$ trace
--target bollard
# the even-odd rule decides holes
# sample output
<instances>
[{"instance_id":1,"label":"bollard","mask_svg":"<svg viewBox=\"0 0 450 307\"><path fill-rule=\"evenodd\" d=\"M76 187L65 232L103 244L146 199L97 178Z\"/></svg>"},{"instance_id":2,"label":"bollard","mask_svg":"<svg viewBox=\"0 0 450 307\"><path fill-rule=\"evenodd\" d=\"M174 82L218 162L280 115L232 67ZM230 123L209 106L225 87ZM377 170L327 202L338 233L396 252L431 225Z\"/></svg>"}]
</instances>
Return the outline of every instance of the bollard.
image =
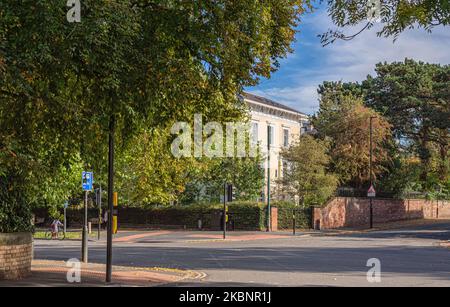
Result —
<instances>
[{"instance_id":1,"label":"bollard","mask_svg":"<svg viewBox=\"0 0 450 307\"><path fill-rule=\"evenodd\" d=\"M92 232L92 222L88 222L88 233L91 234Z\"/></svg>"}]
</instances>

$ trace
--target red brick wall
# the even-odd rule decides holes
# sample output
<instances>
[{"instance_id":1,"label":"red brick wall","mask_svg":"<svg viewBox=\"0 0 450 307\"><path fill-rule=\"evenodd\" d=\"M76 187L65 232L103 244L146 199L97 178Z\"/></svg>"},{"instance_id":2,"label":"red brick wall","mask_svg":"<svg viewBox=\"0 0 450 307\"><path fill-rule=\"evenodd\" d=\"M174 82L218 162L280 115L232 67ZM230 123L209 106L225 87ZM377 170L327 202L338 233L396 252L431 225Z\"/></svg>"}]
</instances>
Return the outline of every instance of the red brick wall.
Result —
<instances>
[{"instance_id":1,"label":"red brick wall","mask_svg":"<svg viewBox=\"0 0 450 307\"><path fill-rule=\"evenodd\" d=\"M31 273L31 265L33 248L32 245L32 234L0 234L0 280L3 279L9 280L20 279L29 276Z\"/></svg>"},{"instance_id":2,"label":"red brick wall","mask_svg":"<svg viewBox=\"0 0 450 307\"><path fill-rule=\"evenodd\" d=\"M450 218L450 202L439 201L439 206L437 201L415 200L373 199L373 205L374 223L382 223L394 221L417 219ZM314 213L314 225L320 224L320 229L330 229L346 227L363 227L369 225L370 207L370 200L366 198L340 198L332 199L324 208L315 208Z\"/></svg>"}]
</instances>

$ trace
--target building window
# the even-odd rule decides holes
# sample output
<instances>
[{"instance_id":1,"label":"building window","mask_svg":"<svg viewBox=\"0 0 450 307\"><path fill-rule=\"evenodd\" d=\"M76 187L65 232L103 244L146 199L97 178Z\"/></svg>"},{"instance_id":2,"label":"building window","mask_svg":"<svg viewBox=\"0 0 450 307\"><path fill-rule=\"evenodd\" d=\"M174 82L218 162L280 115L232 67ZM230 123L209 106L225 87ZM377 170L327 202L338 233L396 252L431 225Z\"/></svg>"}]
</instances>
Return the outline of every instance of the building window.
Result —
<instances>
[{"instance_id":1,"label":"building window","mask_svg":"<svg viewBox=\"0 0 450 307\"><path fill-rule=\"evenodd\" d=\"M301 130L301 134L307 133L309 130L310 125L309 122L302 122Z\"/></svg>"},{"instance_id":2,"label":"building window","mask_svg":"<svg viewBox=\"0 0 450 307\"><path fill-rule=\"evenodd\" d=\"M258 127L259 129L258 123L254 123L256 122L252 123L252 143L256 145L257 144L259 140L257 139L259 139L258 132Z\"/></svg>"},{"instance_id":3,"label":"building window","mask_svg":"<svg viewBox=\"0 0 450 307\"><path fill-rule=\"evenodd\" d=\"M282 164L282 168L283 176L288 170L288 163L285 161L284 160Z\"/></svg>"},{"instance_id":4,"label":"building window","mask_svg":"<svg viewBox=\"0 0 450 307\"><path fill-rule=\"evenodd\" d=\"M268 128L268 142L270 146L271 144L271 147L274 143L274 127L269 125Z\"/></svg>"},{"instance_id":5,"label":"building window","mask_svg":"<svg viewBox=\"0 0 450 307\"><path fill-rule=\"evenodd\" d=\"M283 143L284 147L288 147L289 145L289 130L287 129L283 129Z\"/></svg>"}]
</instances>

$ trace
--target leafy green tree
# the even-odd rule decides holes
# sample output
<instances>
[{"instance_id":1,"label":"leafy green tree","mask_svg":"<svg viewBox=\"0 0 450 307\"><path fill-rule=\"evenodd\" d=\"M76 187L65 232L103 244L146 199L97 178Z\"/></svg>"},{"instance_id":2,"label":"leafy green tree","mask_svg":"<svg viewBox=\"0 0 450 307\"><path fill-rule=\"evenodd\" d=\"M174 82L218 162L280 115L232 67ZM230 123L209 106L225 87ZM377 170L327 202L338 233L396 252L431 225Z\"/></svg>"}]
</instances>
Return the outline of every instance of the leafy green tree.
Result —
<instances>
[{"instance_id":1,"label":"leafy green tree","mask_svg":"<svg viewBox=\"0 0 450 307\"><path fill-rule=\"evenodd\" d=\"M234 184L235 189L235 196L237 201L257 200L260 196L264 185L264 172L261 168L261 157L255 158L248 158L223 158L215 160L211 160L209 169L201 175L200 180L197 180L195 185L190 187L197 191L196 200L206 200L215 202L219 201L224 192L224 183Z\"/></svg>"},{"instance_id":2,"label":"leafy green tree","mask_svg":"<svg viewBox=\"0 0 450 307\"><path fill-rule=\"evenodd\" d=\"M322 138L326 137L328 133L333 133L333 126L340 118L342 111L351 109L355 104L356 99L364 97L364 93L361 85L354 83L348 83L324 81L322 84L320 84L317 91L320 98L320 106L318 112L312 116L312 125L316 128L318 136ZM350 99L350 97L354 97L355 99Z\"/></svg>"},{"instance_id":3,"label":"leafy green tree","mask_svg":"<svg viewBox=\"0 0 450 307\"><path fill-rule=\"evenodd\" d=\"M371 28L378 21L382 24L382 28L377 33L378 36L397 38L401 33L407 29L414 28L422 28L430 32L437 26L448 26L450 23L450 5L448 0L423 0L419 1L407 0L375 0L371 1L365 0L327 0L328 6L328 13L334 24L340 28L359 26L362 24L360 30L355 33L350 35L346 34L341 30L330 30L321 36L322 43L326 45L337 40L351 40L362 32ZM372 7L377 10L368 10Z\"/></svg>"},{"instance_id":4,"label":"leafy green tree","mask_svg":"<svg viewBox=\"0 0 450 307\"><path fill-rule=\"evenodd\" d=\"M390 159L389 163L379 161L378 183L383 191L387 191L399 195L406 195L404 191L411 190L411 185L420 191L429 192L435 191L437 186L447 187L449 183L449 121L450 113L449 104L450 98L449 69L448 65L443 66L434 64L428 64L407 59L403 62L393 63L379 63L376 67L376 76L370 76L360 84L356 83L326 82L319 86L320 102L320 110L313 119L319 137L323 138L338 132L333 126L341 117L342 109L347 109L353 104L346 97L350 95L364 100L364 105L378 112L391 124L392 135L395 142L390 141L383 145Z\"/></svg>"},{"instance_id":5,"label":"leafy green tree","mask_svg":"<svg viewBox=\"0 0 450 307\"><path fill-rule=\"evenodd\" d=\"M305 205L322 204L335 193L338 183L338 178L333 174L327 171L328 164L330 163L330 157L328 154L329 146L328 142L317 139L309 135L302 135L294 145L289 148L284 150L281 155L283 160L288 163L288 167L284 169L282 178L278 180L284 192L293 196L297 195L302 198Z\"/></svg>"},{"instance_id":6,"label":"leafy green tree","mask_svg":"<svg viewBox=\"0 0 450 307\"><path fill-rule=\"evenodd\" d=\"M442 182L447 182L449 177L448 160L448 146L450 123L448 119L450 115L450 66L444 66L425 63L407 59L403 62L385 63L376 64L376 77L370 77L362 84L367 90L366 105L384 114L392 125L394 134L398 141L399 146L418 155L421 161L422 169L420 179L424 184L433 172L438 173ZM439 166L435 167L436 160Z\"/></svg>"},{"instance_id":7,"label":"leafy green tree","mask_svg":"<svg viewBox=\"0 0 450 307\"><path fill-rule=\"evenodd\" d=\"M206 167L202 161L193 158L179 159L175 158L170 151L170 143L172 139L169 131L165 130L154 129L150 131L144 131L136 136L127 147L120 151L118 158L117 169L117 191L119 192L120 202L129 206L142 207L154 204L166 205L178 201L180 196L184 192L186 184L191 180L193 171L204 172Z\"/></svg>"},{"instance_id":8,"label":"leafy green tree","mask_svg":"<svg viewBox=\"0 0 450 307\"><path fill-rule=\"evenodd\" d=\"M321 97L319 111L313 119L313 124L318 132L318 136L324 139L329 139L331 143L330 151L329 152L332 158L331 165L332 170L338 175L341 184L347 184L361 189L370 179L369 173L370 149L370 118L373 117L373 138L372 142L373 146L373 179L385 171L385 165L390 161L388 153L387 145L391 139L390 124L379 114L373 110L364 106L362 98L356 98L349 94L343 93L330 95L326 91Z\"/></svg>"},{"instance_id":9,"label":"leafy green tree","mask_svg":"<svg viewBox=\"0 0 450 307\"><path fill-rule=\"evenodd\" d=\"M42 177L47 178L59 172L66 175L80 159L85 169L92 169L100 180L104 180L105 175L108 134L115 123L119 143L124 149L143 128L165 128L168 122L181 121L191 118L193 113L202 113L211 119L224 120L242 111L242 104L235 95L245 86L257 84L261 76L268 77L280 66L278 60L289 52L301 15L309 5L308 0L234 1L133 1L83 0L81 23L73 24L66 22L66 5L57 1L7 0L0 3L0 151L2 180L7 190L16 189L11 195L21 195L20 202L33 203L38 195L34 192ZM24 213L24 221L29 216Z\"/></svg>"}]
</instances>

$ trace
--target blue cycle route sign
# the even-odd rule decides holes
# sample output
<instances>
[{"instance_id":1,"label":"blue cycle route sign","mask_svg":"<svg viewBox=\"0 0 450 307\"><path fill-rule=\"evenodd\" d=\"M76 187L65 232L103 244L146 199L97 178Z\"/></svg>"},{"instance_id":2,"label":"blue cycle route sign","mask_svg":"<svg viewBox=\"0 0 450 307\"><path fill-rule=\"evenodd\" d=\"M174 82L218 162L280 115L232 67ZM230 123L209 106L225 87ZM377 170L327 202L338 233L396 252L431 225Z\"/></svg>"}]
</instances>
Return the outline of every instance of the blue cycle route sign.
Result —
<instances>
[{"instance_id":1,"label":"blue cycle route sign","mask_svg":"<svg viewBox=\"0 0 450 307\"><path fill-rule=\"evenodd\" d=\"M83 171L82 174L82 187L83 191L92 191L93 189L93 172L87 172Z\"/></svg>"}]
</instances>

